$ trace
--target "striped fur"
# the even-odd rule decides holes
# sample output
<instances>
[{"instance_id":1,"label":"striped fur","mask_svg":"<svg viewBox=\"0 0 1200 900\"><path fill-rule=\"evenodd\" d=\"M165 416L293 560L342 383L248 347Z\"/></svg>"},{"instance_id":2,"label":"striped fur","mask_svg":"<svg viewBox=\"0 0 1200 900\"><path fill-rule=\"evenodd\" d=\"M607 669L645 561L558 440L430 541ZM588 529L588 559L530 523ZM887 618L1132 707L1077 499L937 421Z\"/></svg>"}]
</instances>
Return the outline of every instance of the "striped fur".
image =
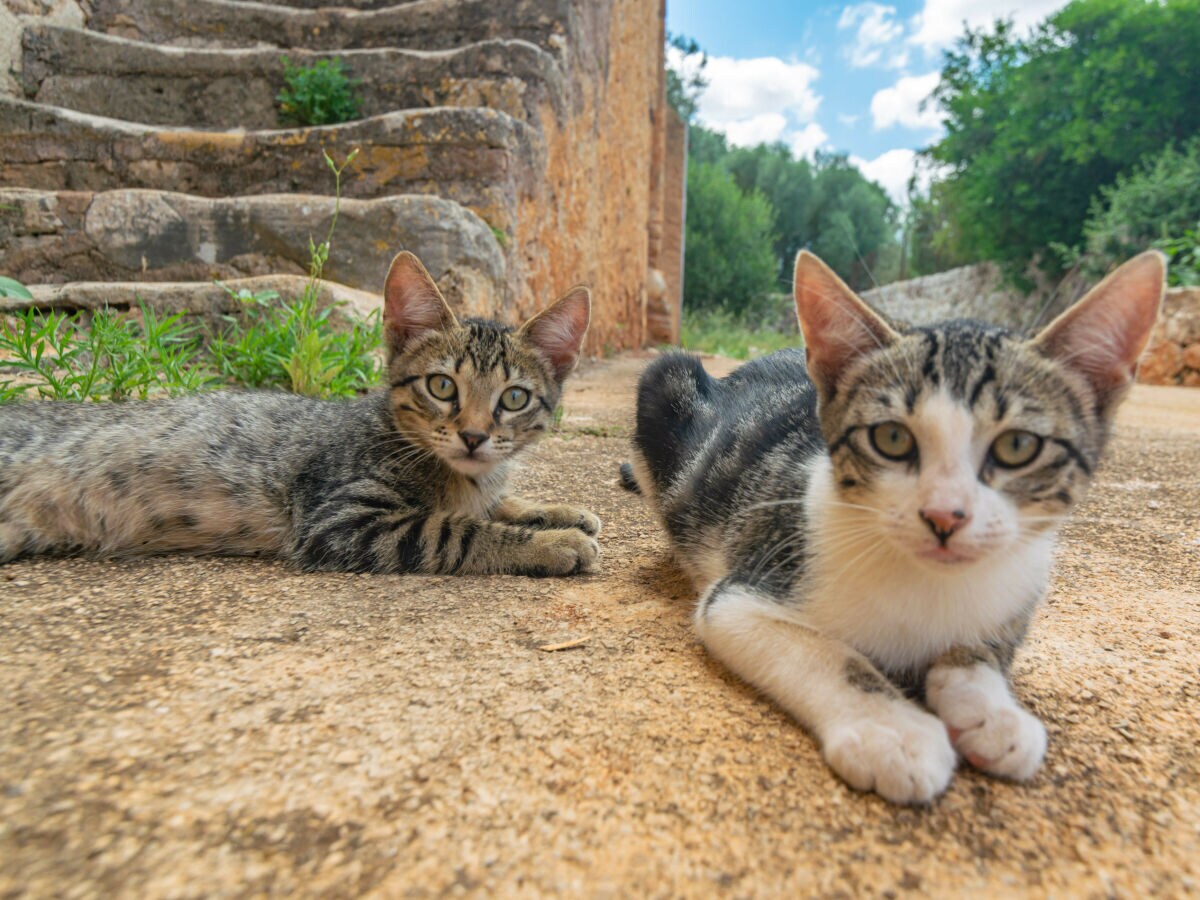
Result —
<instances>
[{"instance_id":1,"label":"striped fur","mask_svg":"<svg viewBox=\"0 0 1200 900\"><path fill-rule=\"evenodd\" d=\"M1128 263L1034 339L966 320L913 329L888 322L871 310L815 257L803 252L796 262L796 302L808 352L786 350L745 365L723 380L712 380L694 357L669 353L649 367L640 381L631 487L644 495L666 529L677 558L698 588L697 631L713 653L795 715L821 741L827 762L849 783L899 802L926 802L946 788L954 767L954 751L991 774L1023 779L1035 773L1045 748L1045 729L1013 699L1004 679L1048 579L1056 528L1085 493L1100 460L1113 416L1155 319L1164 281L1161 256L1148 253ZM880 448L892 433L912 437L900 456ZM1007 440L1034 451L1027 461L1006 451Z\"/></svg>"},{"instance_id":2,"label":"striped fur","mask_svg":"<svg viewBox=\"0 0 1200 900\"><path fill-rule=\"evenodd\" d=\"M590 570L596 561L599 522L592 514L565 505L539 507L504 493L515 459L544 433L587 329L588 292L577 288L518 331L486 320L457 321L415 256L399 255L384 287L390 387L353 401L322 401L271 392L222 392L140 403L108 404L26 403L0 408L0 563L28 554L81 552L112 556L173 551L282 557L305 569L374 572L569 574ZM528 403L514 412L503 407L500 396L514 387L528 392ZM454 380L454 397L440 400L429 392L434 375ZM461 434L483 436L473 448Z\"/></svg>"}]
</instances>

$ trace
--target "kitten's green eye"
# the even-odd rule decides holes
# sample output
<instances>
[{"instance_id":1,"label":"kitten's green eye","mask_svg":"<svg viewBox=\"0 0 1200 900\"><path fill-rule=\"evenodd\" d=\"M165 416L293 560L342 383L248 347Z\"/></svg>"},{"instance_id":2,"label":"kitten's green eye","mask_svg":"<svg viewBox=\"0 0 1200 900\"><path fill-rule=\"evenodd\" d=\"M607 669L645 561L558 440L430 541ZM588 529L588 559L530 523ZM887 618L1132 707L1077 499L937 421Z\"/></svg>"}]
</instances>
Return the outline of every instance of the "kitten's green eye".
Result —
<instances>
[{"instance_id":1,"label":"kitten's green eye","mask_svg":"<svg viewBox=\"0 0 1200 900\"><path fill-rule=\"evenodd\" d=\"M905 425L895 422L884 422L871 427L869 434L871 442L876 451L886 458L896 460L907 460L916 454L916 441L911 431Z\"/></svg>"},{"instance_id":2,"label":"kitten's green eye","mask_svg":"<svg viewBox=\"0 0 1200 900\"><path fill-rule=\"evenodd\" d=\"M530 393L526 389L518 387L510 387L503 392L500 399L501 406L506 410L515 412L521 410L529 403L530 397Z\"/></svg>"},{"instance_id":3,"label":"kitten's green eye","mask_svg":"<svg viewBox=\"0 0 1200 900\"><path fill-rule=\"evenodd\" d=\"M429 375L426 384L430 394L437 399L447 401L453 399L457 393L457 389L454 381L450 377L441 374Z\"/></svg>"},{"instance_id":4,"label":"kitten's green eye","mask_svg":"<svg viewBox=\"0 0 1200 900\"><path fill-rule=\"evenodd\" d=\"M993 443L990 450L993 460L1001 466L1008 468L1018 468L1031 462L1039 453L1043 442L1041 437L1030 432L1018 429L1011 429L1001 434Z\"/></svg>"}]
</instances>

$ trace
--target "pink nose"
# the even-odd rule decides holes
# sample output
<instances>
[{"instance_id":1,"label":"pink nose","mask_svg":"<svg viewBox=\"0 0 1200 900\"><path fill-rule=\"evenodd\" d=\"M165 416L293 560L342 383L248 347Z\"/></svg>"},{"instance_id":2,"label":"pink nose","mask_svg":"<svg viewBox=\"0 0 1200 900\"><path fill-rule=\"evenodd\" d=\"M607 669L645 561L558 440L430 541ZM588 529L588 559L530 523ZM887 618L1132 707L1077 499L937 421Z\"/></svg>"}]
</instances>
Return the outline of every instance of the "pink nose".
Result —
<instances>
[{"instance_id":1,"label":"pink nose","mask_svg":"<svg viewBox=\"0 0 1200 900\"><path fill-rule=\"evenodd\" d=\"M940 542L944 543L953 533L966 525L970 520L970 515L961 509L926 509L919 510L919 516L933 532Z\"/></svg>"}]
</instances>

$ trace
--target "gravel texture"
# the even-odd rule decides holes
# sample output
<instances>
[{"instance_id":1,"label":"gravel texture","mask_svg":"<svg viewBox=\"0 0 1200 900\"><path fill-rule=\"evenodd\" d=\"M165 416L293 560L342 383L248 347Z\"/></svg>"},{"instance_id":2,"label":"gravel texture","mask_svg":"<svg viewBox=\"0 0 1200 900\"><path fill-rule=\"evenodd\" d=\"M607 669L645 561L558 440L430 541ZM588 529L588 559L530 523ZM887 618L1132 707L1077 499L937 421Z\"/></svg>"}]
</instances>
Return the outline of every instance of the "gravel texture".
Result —
<instances>
[{"instance_id":1,"label":"gravel texture","mask_svg":"<svg viewBox=\"0 0 1200 900\"><path fill-rule=\"evenodd\" d=\"M633 381L644 359L626 357L589 367L568 394L563 431L546 439L520 481L528 495L581 502L604 518L602 572L569 579L301 575L272 562L174 557L128 562L25 560L0 571L0 897L351 895L410 896L991 896L1013 894L1095 897L1181 896L1200 892L1200 652L1200 452L1200 390L1138 387L1128 402L1094 492L1063 536L1056 579L1016 667L1017 692L1049 725L1051 743L1044 769L1030 785L1007 785L963 769L944 798L928 809L900 809L845 787L825 768L806 733L706 657L689 630L690 591L667 560L662 536L636 500L616 487L616 466L626 455Z\"/></svg>"}]
</instances>

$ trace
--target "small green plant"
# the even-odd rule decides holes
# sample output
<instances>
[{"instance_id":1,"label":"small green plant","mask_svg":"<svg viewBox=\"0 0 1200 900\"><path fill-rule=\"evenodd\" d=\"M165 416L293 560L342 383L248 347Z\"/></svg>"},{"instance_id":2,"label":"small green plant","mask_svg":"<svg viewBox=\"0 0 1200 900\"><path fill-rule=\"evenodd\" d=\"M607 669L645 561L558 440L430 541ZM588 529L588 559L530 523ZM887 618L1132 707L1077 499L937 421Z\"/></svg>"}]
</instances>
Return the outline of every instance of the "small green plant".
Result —
<instances>
[{"instance_id":1,"label":"small green plant","mask_svg":"<svg viewBox=\"0 0 1200 900\"><path fill-rule=\"evenodd\" d=\"M212 339L210 348L216 367L223 377L251 387L279 387L310 396L350 396L371 386L380 376L381 362L375 351L382 339L382 321L377 309L368 318L354 320L349 331L338 331L329 319L335 312L333 307L318 308L322 273L329 256L331 241L340 209L340 177L358 153L356 148L339 167L327 153L324 157L335 178L335 211L325 238L320 244L309 240L310 276L300 297L294 302L281 303L277 292L235 292L221 285L242 304L242 316L225 316L226 327Z\"/></svg>"},{"instance_id":2,"label":"small green plant","mask_svg":"<svg viewBox=\"0 0 1200 900\"><path fill-rule=\"evenodd\" d=\"M802 346L802 338L798 333L769 328L752 323L726 310L718 309L702 311L684 311L681 332L681 344L684 349L739 359L751 359L784 348Z\"/></svg>"},{"instance_id":3,"label":"small green plant","mask_svg":"<svg viewBox=\"0 0 1200 900\"><path fill-rule=\"evenodd\" d=\"M179 314L160 319L140 301L141 321L106 309L94 314L89 324L82 313L67 314L29 310L0 321L0 373L16 373L16 379L0 380L0 403L26 399L31 391L43 399L118 401L164 393L171 395L203 389L210 384L213 375L200 358L200 338L196 327L182 323Z\"/></svg>"},{"instance_id":4,"label":"small green plant","mask_svg":"<svg viewBox=\"0 0 1200 900\"><path fill-rule=\"evenodd\" d=\"M13 298L25 300L32 300L34 295L22 284L14 279L0 275L0 298Z\"/></svg>"},{"instance_id":5,"label":"small green plant","mask_svg":"<svg viewBox=\"0 0 1200 900\"><path fill-rule=\"evenodd\" d=\"M287 56L282 56L285 88L276 96L281 122L286 125L304 126L337 124L355 119L359 114L360 102L355 90L362 82L348 77L342 58L322 59L310 66L292 66Z\"/></svg>"}]
</instances>

